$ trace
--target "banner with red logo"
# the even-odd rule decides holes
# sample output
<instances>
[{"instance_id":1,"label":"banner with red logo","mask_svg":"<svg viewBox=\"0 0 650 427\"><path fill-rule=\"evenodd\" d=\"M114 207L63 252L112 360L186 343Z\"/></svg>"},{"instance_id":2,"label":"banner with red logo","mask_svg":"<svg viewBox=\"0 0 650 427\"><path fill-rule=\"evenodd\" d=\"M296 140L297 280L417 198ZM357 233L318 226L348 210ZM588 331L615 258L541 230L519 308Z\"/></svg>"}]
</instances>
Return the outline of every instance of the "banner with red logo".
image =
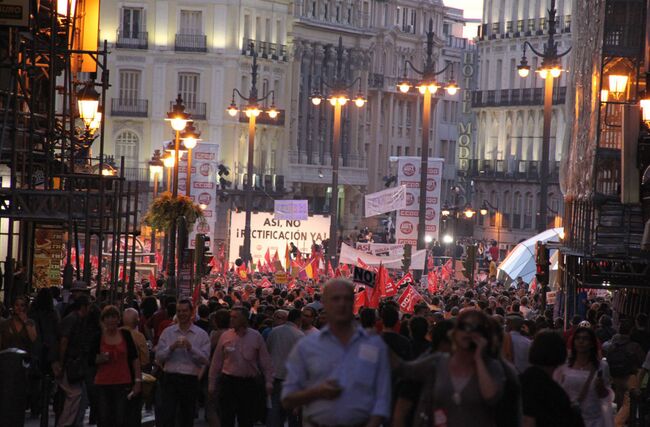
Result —
<instances>
[{"instance_id":1,"label":"banner with red logo","mask_svg":"<svg viewBox=\"0 0 650 427\"><path fill-rule=\"evenodd\" d=\"M219 144L200 141L192 151L191 180L190 198L196 203L202 206L205 222L195 224L189 236L189 248L194 250L195 244L195 237L197 233L202 233L210 237L210 244L212 253L216 253L214 245L215 241L214 234L216 227L216 196L217 182L216 178L220 152L220 148ZM188 154L186 152L180 162L179 173L179 194L186 194L187 173L187 158Z\"/></svg>"},{"instance_id":2,"label":"banner with red logo","mask_svg":"<svg viewBox=\"0 0 650 427\"><path fill-rule=\"evenodd\" d=\"M401 311L405 313L413 313L415 306L422 298L421 296L413 286L408 285L406 289L398 299L398 303Z\"/></svg>"},{"instance_id":3,"label":"banner with red logo","mask_svg":"<svg viewBox=\"0 0 650 427\"><path fill-rule=\"evenodd\" d=\"M396 227L396 244L410 244L414 246L417 244L417 235L419 208L420 182L420 171L421 159L417 157L398 157L398 166L397 185L406 187L406 208L397 210ZM426 191L426 235L431 236L434 240L438 240L439 226L440 199L442 180L443 164L444 160L439 158L429 158L428 163Z\"/></svg>"}]
</instances>

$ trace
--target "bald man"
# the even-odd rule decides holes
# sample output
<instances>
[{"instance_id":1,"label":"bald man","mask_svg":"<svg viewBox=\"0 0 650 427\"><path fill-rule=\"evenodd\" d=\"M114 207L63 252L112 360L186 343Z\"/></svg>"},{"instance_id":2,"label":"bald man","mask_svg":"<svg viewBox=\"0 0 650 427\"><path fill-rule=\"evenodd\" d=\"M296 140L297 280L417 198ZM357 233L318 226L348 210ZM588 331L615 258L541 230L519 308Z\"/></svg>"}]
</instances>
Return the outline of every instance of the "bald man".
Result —
<instances>
[{"instance_id":1,"label":"bald man","mask_svg":"<svg viewBox=\"0 0 650 427\"><path fill-rule=\"evenodd\" d=\"M287 361L287 377L282 388L282 404L288 410L303 406L303 417L311 424L317 426L354 426L377 427L389 417L391 397L391 377L387 348L380 336L370 334L354 321L353 309L354 301L354 288L351 282L337 277L325 283L323 294L323 303L329 324L316 333L309 335L297 342Z\"/></svg>"},{"instance_id":2,"label":"bald man","mask_svg":"<svg viewBox=\"0 0 650 427\"><path fill-rule=\"evenodd\" d=\"M128 330L130 332L137 349L140 362L142 367L148 367L150 360L149 350L147 344L145 336L139 331L137 329L139 322L139 314L137 310L133 308L128 308L124 310L123 317L123 325L122 329Z\"/></svg>"}]
</instances>

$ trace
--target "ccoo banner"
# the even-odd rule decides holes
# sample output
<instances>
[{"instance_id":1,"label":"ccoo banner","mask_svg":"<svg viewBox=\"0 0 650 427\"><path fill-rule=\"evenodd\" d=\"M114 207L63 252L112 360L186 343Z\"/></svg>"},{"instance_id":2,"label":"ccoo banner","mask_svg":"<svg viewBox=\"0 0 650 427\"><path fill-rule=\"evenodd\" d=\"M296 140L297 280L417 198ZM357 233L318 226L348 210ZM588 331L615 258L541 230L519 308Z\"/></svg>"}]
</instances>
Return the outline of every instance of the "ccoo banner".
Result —
<instances>
[{"instance_id":1,"label":"ccoo banner","mask_svg":"<svg viewBox=\"0 0 650 427\"><path fill-rule=\"evenodd\" d=\"M420 187L420 173L421 159L417 157L398 157L398 185L406 186L406 208L397 210L396 233L396 243L417 245L417 236L419 209L419 204L423 201L419 201ZM444 160L439 158L429 158L427 170L426 195L425 231L427 235L431 236L434 240L438 239L440 202L443 165Z\"/></svg>"},{"instance_id":2,"label":"ccoo banner","mask_svg":"<svg viewBox=\"0 0 650 427\"><path fill-rule=\"evenodd\" d=\"M406 187L402 185L367 195L365 195L365 216L369 217L397 210L406 208Z\"/></svg>"},{"instance_id":3,"label":"ccoo banner","mask_svg":"<svg viewBox=\"0 0 650 427\"><path fill-rule=\"evenodd\" d=\"M274 200L274 219L279 220L308 220L308 200Z\"/></svg>"}]
</instances>

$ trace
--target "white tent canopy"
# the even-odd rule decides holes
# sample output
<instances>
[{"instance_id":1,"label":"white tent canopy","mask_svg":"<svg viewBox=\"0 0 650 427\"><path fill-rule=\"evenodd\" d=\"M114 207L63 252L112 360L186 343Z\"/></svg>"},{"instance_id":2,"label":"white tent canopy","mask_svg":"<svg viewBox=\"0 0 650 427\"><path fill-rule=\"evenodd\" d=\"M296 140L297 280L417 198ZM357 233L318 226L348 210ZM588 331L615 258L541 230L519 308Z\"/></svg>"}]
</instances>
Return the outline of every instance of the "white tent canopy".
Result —
<instances>
[{"instance_id":1,"label":"white tent canopy","mask_svg":"<svg viewBox=\"0 0 650 427\"><path fill-rule=\"evenodd\" d=\"M559 227L544 231L520 243L510 252L499 266L497 275L498 279L508 284L520 276L527 283L531 282L536 272L535 255L536 244L539 240L544 243L551 242L559 242L560 236L563 232L563 228ZM551 270L557 270L557 251L550 256Z\"/></svg>"}]
</instances>

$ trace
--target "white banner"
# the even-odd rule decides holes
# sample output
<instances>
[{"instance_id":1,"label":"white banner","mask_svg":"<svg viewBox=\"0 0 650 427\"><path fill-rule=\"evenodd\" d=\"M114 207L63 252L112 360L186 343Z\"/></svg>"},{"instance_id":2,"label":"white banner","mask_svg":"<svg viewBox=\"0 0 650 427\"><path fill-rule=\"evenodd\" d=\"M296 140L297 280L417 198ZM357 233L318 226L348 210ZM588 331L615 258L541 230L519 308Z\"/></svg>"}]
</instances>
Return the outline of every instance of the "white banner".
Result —
<instances>
[{"instance_id":1,"label":"white banner","mask_svg":"<svg viewBox=\"0 0 650 427\"><path fill-rule=\"evenodd\" d=\"M405 244L417 245L417 233L419 209L420 171L421 159L417 157L398 157L398 185L406 186L406 207L397 211L396 230L396 243ZM439 226L440 196L441 192L443 164L444 160L439 158L429 158L427 174L426 209L426 235L431 236L434 240L438 240Z\"/></svg>"},{"instance_id":2,"label":"white banner","mask_svg":"<svg viewBox=\"0 0 650 427\"><path fill-rule=\"evenodd\" d=\"M406 208L406 186L396 186L398 187L391 188L371 194L365 195L365 217L369 217L400 209Z\"/></svg>"},{"instance_id":3,"label":"white banner","mask_svg":"<svg viewBox=\"0 0 650 427\"><path fill-rule=\"evenodd\" d=\"M404 246L400 244L371 243L367 243L355 242L355 249L360 250L372 255L383 256L403 256Z\"/></svg>"},{"instance_id":4,"label":"white banner","mask_svg":"<svg viewBox=\"0 0 650 427\"><path fill-rule=\"evenodd\" d=\"M274 218L277 220L308 220L308 200L274 200Z\"/></svg>"},{"instance_id":5,"label":"white banner","mask_svg":"<svg viewBox=\"0 0 650 427\"><path fill-rule=\"evenodd\" d=\"M284 266L286 246L292 242L304 254L311 254L311 249L314 242L320 243L329 237L330 217L318 215L311 216L306 220L278 220L274 218L272 213L261 212L251 214L251 251L253 260L256 266L259 259L264 265L264 256L268 248L271 258L278 251L280 260ZM231 212L229 261L234 262L239 256L239 251L244 242L245 212Z\"/></svg>"},{"instance_id":6,"label":"white banner","mask_svg":"<svg viewBox=\"0 0 650 427\"><path fill-rule=\"evenodd\" d=\"M216 227L216 208L217 170L219 159L219 144L206 142L199 142L192 152L191 191L190 196L194 202L199 204L204 207L203 211L205 219L205 223L201 224L197 222L189 236L189 248L194 249L195 245L195 237L197 233L203 233L210 237L210 244L212 249L212 253L216 254L214 245L215 242L214 235ZM180 161L179 176L179 193L186 195L187 169L187 152Z\"/></svg>"},{"instance_id":7,"label":"white banner","mask_svg":"<svg viewBox=\"0 0 650 427\"><path fill-rule=\"evenodd\" d=\"M357 260L360 259L369 266L378 266L382 263L385 268L396 269L402 269L402 264L403 256L395 256L391 255L387 256L380 256L369 254L357 249L355 249L342 242L339 263L357 265ZM417 251L413 251L411 258L411 269L418 270L424 269L426 254L426 250L421 250Z\"/></svg>"}]
</instances>

